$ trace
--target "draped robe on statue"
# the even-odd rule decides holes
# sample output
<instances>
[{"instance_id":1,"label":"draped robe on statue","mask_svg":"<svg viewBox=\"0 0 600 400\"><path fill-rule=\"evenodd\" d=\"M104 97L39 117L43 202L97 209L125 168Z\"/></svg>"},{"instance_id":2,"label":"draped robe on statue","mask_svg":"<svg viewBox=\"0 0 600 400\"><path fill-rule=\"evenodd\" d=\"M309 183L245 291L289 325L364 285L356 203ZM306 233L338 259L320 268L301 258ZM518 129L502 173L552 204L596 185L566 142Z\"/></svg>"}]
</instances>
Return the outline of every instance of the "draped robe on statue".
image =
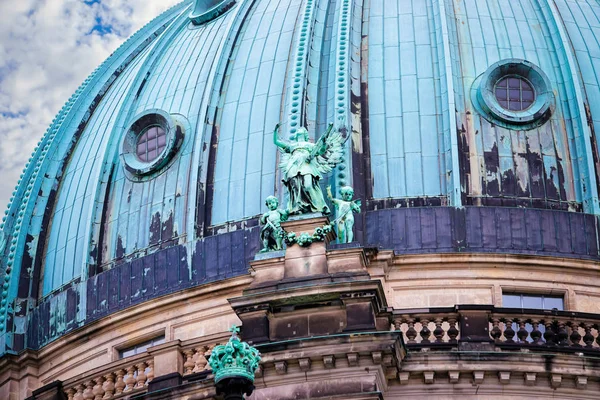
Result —
<instances>
[{"instance_id":1,"label":"draped robe on statue","mask_svg":"<svg viewBox=\"0 0 600 400\"><path fill-rule=\"evenodd\" d=\"M288 209L291 215L316 212L321 212L328 215L330 211L324 200L323 194L319 184L321 177L318 167L316 158L312 154L315 148L315 144L307 141L294 142L288 143L282 149L284 152L289 154L286 164L282 169L283 178L282 180L289 191Z\"/></svg>"}]
</instances>

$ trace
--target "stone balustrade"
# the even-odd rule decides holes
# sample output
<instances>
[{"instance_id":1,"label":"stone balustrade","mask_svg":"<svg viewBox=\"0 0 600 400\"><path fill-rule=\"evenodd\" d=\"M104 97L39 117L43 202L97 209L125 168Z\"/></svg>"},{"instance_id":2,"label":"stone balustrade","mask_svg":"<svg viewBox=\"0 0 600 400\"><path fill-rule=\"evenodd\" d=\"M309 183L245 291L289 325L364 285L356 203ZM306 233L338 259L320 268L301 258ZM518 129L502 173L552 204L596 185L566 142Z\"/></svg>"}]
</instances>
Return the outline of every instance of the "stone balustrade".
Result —
<instances>
[{"instance_id":1,"label":"stone balustrade","mask_svg":"<svg viewBox=\"0 0 600 400\"><path fill-rule=\"evenodd\" d=\"M498 312L490 316L490 335L497 345L532 346L540 346L590 350L600 350L600 320L592 318L588 315L583 314L567 315L560 313L562 315L548 315L542 312L530 312L526 314L516 315L511 312Z\"/></svg>"},{"instance_id":2,"label":"stone balustrade","mask_svg":"<svg viewBox=\"0 0 600 400\"><path fill-rule=\"evenodd\" d=\"M110 364L104 368L92 370L88 373L77 376L64 382L63 387L68 400L89 400L116 399L126 397L135 393L144 392L147 386L154 377L154 359L148 354L141 354L136 356L130 357Z\"/></svg>"},{"instance_id":3,"label":"stone balustrade","mask_svg":"<svg viewBox=\"0 0 600 400\"><path fill-rule=\"evenodd\" d=\"M431 344L455 344L460 337L460 332L458 328L458 314L449 310L442 310L436 314L424 313L402 314L394 318L394 325L396 329L402 331L405 343L409 346L423 346Z\"/></svg>"},{"instance_id":4,"label":"stone balustrade","mask_svg":"<svg viewBox=\"0 0 600 400\"><path fill-rule=\"evenodd\" d=\"M62 382L62 389L69 400L99 400L127 398L135 394L143 393L148 390L148 386L156 376L178 373L182 376L186 376L209 371L208 359L213 348L220 343L227 341L228 336L225 334L213 335L200 339L194 339L183 342L176 340L149 348L146 352L110 363L104 366L76 376Z\"/></svg>"},{"instance_id":5,"label":"stone balustrade","mask_svg":"<svg viewBox=\"0 0 600 400\"><path fill-rule=\"evenodd\" d=\"M555 351L600 352L600 319L594 314L552 310L515 309L490 306L459 306L449 308L440 308L395 310L393 314L395 329L403 333L405 343L409 349L460 347L459 344L468 342L487 343L503 349L531 349L542 348L547 351L550 347Z\"/></svg>"},{"instance_id":6,"label":"stone balustrade","mask_svg":"<svg viewBox=\"0 0 600 400\"><path fill-rule=\"evenodd\" d=\"M184 348L181 352L184 358L184 370L183 375L186 376L194 373L198 373L206 371L210 369L208 364L208 360L212 351L216 345L221 343L215 343L217 344L206 345L202 345L185 349Z\"/></svg>"}]
</instances>

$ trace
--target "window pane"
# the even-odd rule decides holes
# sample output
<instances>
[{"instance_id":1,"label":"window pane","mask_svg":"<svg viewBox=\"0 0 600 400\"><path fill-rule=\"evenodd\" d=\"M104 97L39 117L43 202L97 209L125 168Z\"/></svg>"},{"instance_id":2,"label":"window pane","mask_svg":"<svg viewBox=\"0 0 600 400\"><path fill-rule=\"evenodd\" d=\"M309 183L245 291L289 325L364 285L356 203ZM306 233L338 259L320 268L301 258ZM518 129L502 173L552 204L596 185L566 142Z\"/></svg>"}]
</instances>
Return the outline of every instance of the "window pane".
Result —
<instances>
[{"instance_id":1,"label":"window pane","mask_svg":"<svg viewBox=\"0 0 600 400\"><path fill-rule=\"evenodd\" d=\"M559 310L564 310L564 302L563 298L547 297L544 300L544 309L553 309L555 308Z\"/></svg>"},{"instance_id":2,"label":"window pane","mask_svg":"<svg viewBox=\"0 0 600 400\"><path fill-rule=\"evenodd\" d=\"M152 342L152 346L157 346L155 345L163 344L165 341L165 337L163 336L159 338L157 338Z\"/></svg>"},{"instance_id":3,"label":"window pane","mask_svg":"<svg viewBox=\"0 0 600 400\"><path fill-rule=\"evenodd\" d=\"M524 100L533 101L533 92L528 90L526 92L525 89L522 93L522 99Z\"/></svg>"},{"instance_id":4,"label":"window pane","mask_svg":"<svg viewBox=\"0 0 600 400\"><path fill-rule=\"evenodd\" d=\"M520 90L516 89L512 89L509 91L510 101L520 101Z\"/></svg>"},{"instance_id":5,"label":"window pane","mask_svg":"<svg viewBox=\"0 0 600 400\"><path fill-rule=\"evenodd\" d=\"M120 353L120 358L124 358L132 356L136 354L134 348L129 348L131 349L122 350Z\"/></svg>"},{"instance_id":6,"label":"window pane","mask_svg":"<svg viewBox=\"0 0 600 400\"><path fill-rule=\"evenodd\" d=\"M518 111L522 110L521 103L518 101L511 101L509 104L509 110L514 111Z\"/></svg>"},{"instance_id":7,"label":"window pane","mask_svg":"<svg viewBox=\"0 0 600 400\"><path fill-rule=\"evenodd\" d=\"M523 308L542 309L544 308L542 304L542 296L523 295Z\"/></svg>"},{"instance_id":8,"label":"window pane","mask_svg":"<svg viewBox=\"0 0 600 400\"><path fill-rule=\"evenodd\" d=\"M503 101L507 99L508 98L507 94L507 90L502 88L496 88L496 97L498 101Z\"/></svg>"},{"instance_id":9,"label":"window pane","mask_svg":"<svg viewBox=\"0 0 600 400\"><path fill-rule=\"evenodd\" d=\"M139 143L137 146L137 155L140 156L144 155L146 151L146 144L144 143Z\"/></svg>"},{"instance_id":10,"label":"window pane","mask_svg":"<svg viewBox=\"0 0 600 400\"><path fill-rule=\"evenodd\" d=\"M153 127L149 129L148 128L147 135L148 133L148 138L151 139L156 137L158 133L158 129L157 127Z\"/></svg>"},{"instance_id":11,"label":"window pane","mask_svg":"<svg viewBox=\"0 0 600 400\"><path fill-rule=\"evenodd\" d=\"M503 296L503 307L514 308L521 308L521 295L505 294Z\"/></svg>"},{"instance_id":12,"label":"window pane","mask_svg":"<svg viewBox=\"0 0 600 400\"><path fill-rule=\"evenodd\" d=\"M508 80L508 84L509 88L514 89L512 88L518 89L522 86L520 85L521 79L517 78L509 78Z\"/></svg>"},{"instance_id":13,"label":"window pane","mask_svg":"<svg viewBox=\"0 0 600 400\"><path fill-rule=\"evenodd\" d=\"M149 346L149 344L147 343L143 343L145 344L138 345L135 350L135 354L140 354L146 351Z\"/></svg>"}]
</instances>

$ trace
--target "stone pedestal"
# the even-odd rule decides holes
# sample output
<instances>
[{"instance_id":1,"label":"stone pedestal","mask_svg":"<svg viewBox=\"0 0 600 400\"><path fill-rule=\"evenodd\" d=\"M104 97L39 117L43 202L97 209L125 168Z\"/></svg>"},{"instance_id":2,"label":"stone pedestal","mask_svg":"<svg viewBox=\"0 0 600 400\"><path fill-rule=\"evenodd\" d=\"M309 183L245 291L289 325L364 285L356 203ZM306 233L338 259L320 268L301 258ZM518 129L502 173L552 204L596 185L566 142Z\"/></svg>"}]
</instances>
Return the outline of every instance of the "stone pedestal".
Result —
<instances>
[{"instance_id":1,"label":"stone pedestal","mask_svg":"<svg viewBox=\"0 0 600 400\"><path fill-rule=\"evenodd\" d=\"M333 232L326 237L324 242L316 242L306 247L295 244L288 247L285 252L285 259L284 278L301 278L328 274L326 253L327 244L336 237ZM282 228L287 232L294 232L298 237L304 233L311 235L315 232L315 229L329 225L329 218L317 215L311 216L291 217L288 221L281 223Z\"/></svg>"},{"instance_id":2,"label":"stone pedestal","mask_svg":"<svg viewBox=\"0 0 600 400\"><path fill-rule=\"evenodd\" d=\"M254 280L249 286L245 293L256 293L307 285L322 284L352 280L370 280L366 266L366 259L363 247L353 246L346 246L333 250L328 250L328 244L335 239L335 234L332 230L326 237L324 241L317 241L305 247L295 244L289 246L283 251L278 251L257 254L254 261L250 263L252 273ZM302 233L313 234L316 228L326 226L330 223L327 217L316 214L307 216L295 217L281 224L287 233L294 232L298 238Z\"/></svg>"},{"instance_id":3,"label":"stone pedestal","mask_svg":"<svg viewBox=\"0 0 600 400\"><path fill-rule=\"evenodd\" d=\"M259 343L343 333L389 330L390 317L380 281L371 279L367 271L367 260L363 248L351 244L332 249L327 246L336 236L332 232L322 241L316 241L305 247L295 244L288 247L284 252L260 253L251 264L254 280L241 297L228 300L242 322L242 336L246 342ZM303 217L281 223L287 233L294 232L298 238L303 232L312 236L316 229L329 224L328 218L321 216Z\"/></svg>"}]
</instances>

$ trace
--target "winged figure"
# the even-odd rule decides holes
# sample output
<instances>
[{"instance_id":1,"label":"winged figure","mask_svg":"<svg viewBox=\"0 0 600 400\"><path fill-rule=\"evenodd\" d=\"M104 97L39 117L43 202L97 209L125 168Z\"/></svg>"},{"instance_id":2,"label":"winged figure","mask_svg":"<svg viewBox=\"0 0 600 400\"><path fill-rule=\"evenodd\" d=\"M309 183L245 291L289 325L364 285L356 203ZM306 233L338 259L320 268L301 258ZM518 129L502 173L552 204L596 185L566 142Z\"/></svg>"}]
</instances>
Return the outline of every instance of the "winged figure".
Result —
<instances>
[{"instance_id":1,"label":"winged figure","mask_svg":"<svg viewBox=\"0 0 600 400\"><path fill-rule=\"evenodd\" d=\"M333 131L333 124L330 124L327 130L316 143L310 142L308 132L304 127L298 129L291 141L283 141L278 136L280 124L276 125L274 132L274 144L281 150L280 165L282 173L282 180L289 192L288 209L289 215L295 215L315 212L330 213L329 207L326 205L322 191L319 185L320 180L324 174L331 172L342 159L343 155L343 145L345 140L339 131Z\"/></svg>"}]
</instances>

